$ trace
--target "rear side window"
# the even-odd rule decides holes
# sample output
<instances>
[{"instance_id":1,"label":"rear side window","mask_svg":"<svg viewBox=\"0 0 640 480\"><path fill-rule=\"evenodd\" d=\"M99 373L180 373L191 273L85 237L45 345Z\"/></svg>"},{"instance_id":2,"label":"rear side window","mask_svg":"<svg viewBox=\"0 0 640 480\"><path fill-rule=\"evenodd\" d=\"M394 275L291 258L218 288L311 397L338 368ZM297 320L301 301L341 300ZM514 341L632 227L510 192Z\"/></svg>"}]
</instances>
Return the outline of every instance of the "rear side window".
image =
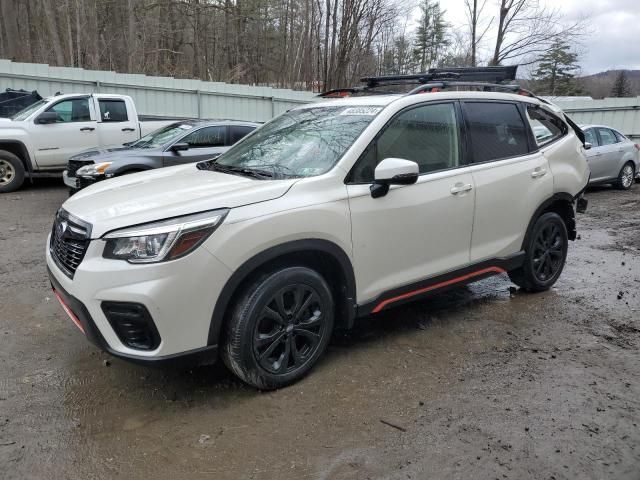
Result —
<instances>
[{"instance_id":1,"label":"rear side window","mask_svg":"<svg viewBox=\"0 0 640 480\"><path fill-rule=\"evenodd\" d=\"M245 136L252 132L256 128L249 126L230 126L230 140L229 144L232 145L234 144Z\"/></svg>"},{"instance_id":2,"label":"rear side window","mask_svg":"<svg viewBox=\"0 0 640 480\"><path fill-rule=\"evenodd\" d=\"M526 155L529 151L527 132L524 122L516 105L509 103L485 102L466 102L464 106L471 144L471 154L473 163L479 163L522 155Z\"/></svg>"},{"instance_id":3,"label":"rear side window","mask_svg":"<svg viewBox=\"0 0 640 480\"><path fill-rule=\"evenodd\" d=\"M604 128L598 128L598 132L600 137L600 145L603 146L617 143L618 141L612 131L608 129Z\"/></svg>"},{"instance_id":4,"label":"rear side window","mask_svg":"<svg viewBox=\"0 0 640 480\"><path fill-rule=\"evenodd\" d=\"M367 183L373 181L375 168L381 161L387 158L399 158L416 162L419 167L419 172L423 174L457 167L459 163L459 131L454 104L450 103L421 106L402 112L390 122L379 137L371 143L354 167L349 181L357 183Z\"/></svg>"},{"instance_id":5,"label":"rear side window","mask_svg":"<svg viewBox=\"0 0 640 480\"><path fill-rule=\"evenodd\" d=\"M542 146L551 142L561 137L566 133L568 129L565 123L557 117L541 108L532 106L527 106L527 115L538 146Z\"/></svg>"},{"instance_id":6,"label":"rear side window","mask_svg":"<svg viewBox=\"0 0 640 480\"><path fill-rule=\"evenodd\" d=\"M188 135L181 140L181 143L184 142L188 143L191 148L200 148L224 146L226 126L213 126L202 128Z\"/></svg>"},{"instance_id":7,"label":"rear side window","mask_svg":"<svg viewBox=\"0 0 640 480\"><path fill-rule=\"evenodd\" d=\"M618 142L625 142L629 140L625 137L625 136L618 132L614 130L612 130Z\"/></svg>"},{"instance_id":8,"label":"rear side window","mask_svg":"<svg viewBox=\"0 0 640 480\"><path fill-rule=\"evenodd\" d=\"M599 146L598 140L596 135L593 129L586 129L588 130L584 130L585 138L585 142L589 143L594 147Z\"/></svg>"},{"instance_id":9,"label":"rear side window","mask_svg":"<svg viewBox=\"0 0 640 480\"><path fill-rule=\"evenodd\" d=\"M99 105L102 122L124 122L128 121L127 111L125 101L121 100L99 100Z\"/></svg>"}]
</instances>

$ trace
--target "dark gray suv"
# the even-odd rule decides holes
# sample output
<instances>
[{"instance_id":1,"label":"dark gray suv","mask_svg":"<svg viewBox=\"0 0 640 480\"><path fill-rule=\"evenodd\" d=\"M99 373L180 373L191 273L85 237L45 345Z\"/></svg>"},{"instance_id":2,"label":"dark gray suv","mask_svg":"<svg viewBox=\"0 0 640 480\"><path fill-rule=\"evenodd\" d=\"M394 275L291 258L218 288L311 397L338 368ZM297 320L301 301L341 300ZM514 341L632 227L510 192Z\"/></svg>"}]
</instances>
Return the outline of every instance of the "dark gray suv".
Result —
<instances>
[{"instance_id":1,"label":"dark gray suv","mask_svg":"<svg viewBox=\"0 0 640 480\"><path fill-rule=\"evenodd\" d=\"M216 158L230 148L235 143L258 127L259 123L234 121L187 120L173 123L151 133L132 143L120 146L89 149L70 158L63 176L64 182L70 188L72 193L98 181L117 176L146 170Z\"/></svg>"}]
</instances>

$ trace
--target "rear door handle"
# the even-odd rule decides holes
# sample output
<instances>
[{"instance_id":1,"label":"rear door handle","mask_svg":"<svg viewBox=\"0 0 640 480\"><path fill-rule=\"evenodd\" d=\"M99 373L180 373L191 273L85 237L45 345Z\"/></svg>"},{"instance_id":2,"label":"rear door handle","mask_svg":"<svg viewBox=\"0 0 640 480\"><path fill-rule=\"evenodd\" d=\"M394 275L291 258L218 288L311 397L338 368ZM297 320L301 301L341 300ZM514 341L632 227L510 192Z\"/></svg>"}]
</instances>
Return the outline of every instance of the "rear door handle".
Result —
<instances>
[{"instance_id":1,"label":"rear door handle","mask_svg":"<svg viewBox=\"0 0 640 480\"><path fill-rule=\"evenodd\" d=\"M464 184L459 182L454 185L450 190L451 194L456 195L469 191L473 188L471 184Z\"/></svg>"},{"instance_id":2,"label":"rear door handle","mask_svg":"<svg viewBox=\"0 0 640 480\"><path fill-rule=\"evenodd\" d=\"M531 174L531 177L534 178L538 178L543 176L546 175L547 171L545 168L541 167L537 167Z\"/></svg>"},{"instance_id":3,"label":"rear door handle","mask_svg":"<svg viewBox=\"0 0 640 480\"><path fill-rule=\"evenodd\" d=\"M93 127L84 127L79 129L81 130L79 131L93 131L96 129Z\"/></svg>"},{"instance_id":4,"label":"rear door handle","mask_svg":"<svg viewBox=\"0 0 640 480\"><path fill-rule=\"evenodd\" d=\"M135 129L133 128L126 127L128 128L122 128L122 131L125 132L131 132L135 131Z\"/></svg>"}]
</instances>

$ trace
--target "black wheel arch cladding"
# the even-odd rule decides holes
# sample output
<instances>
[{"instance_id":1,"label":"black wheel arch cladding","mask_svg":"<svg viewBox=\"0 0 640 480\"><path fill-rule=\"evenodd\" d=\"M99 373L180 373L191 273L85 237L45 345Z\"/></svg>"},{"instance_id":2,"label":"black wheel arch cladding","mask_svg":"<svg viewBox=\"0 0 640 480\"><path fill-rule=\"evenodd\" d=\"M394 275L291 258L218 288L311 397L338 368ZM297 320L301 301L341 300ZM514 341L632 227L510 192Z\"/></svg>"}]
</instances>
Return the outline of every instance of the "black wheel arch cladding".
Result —
<instances>
[{"instance_id":1,"label":"black wheel arch cladding","mask_svg":"<svg viewBox=\"0 0 640 480\"><path fill-rule=\"evenodd\" d=\"M354 270L349 257L343 249L331 241L320 239L303 239L284 243L270 248L249 259L234 272L223 288L216 302L212 316L208 336L208 345L218 344L223 324L234 298L255 273L266 268L274 268L281 266L303 265L318 269L320 274L338 275L338 279L326 278L327 282L333 290L336 304L336 323L347 328L352 326L355 318L356 308L356 286ZM332 263L327 264L322 261L328 261Z\"/></svg>"}]
</instances>

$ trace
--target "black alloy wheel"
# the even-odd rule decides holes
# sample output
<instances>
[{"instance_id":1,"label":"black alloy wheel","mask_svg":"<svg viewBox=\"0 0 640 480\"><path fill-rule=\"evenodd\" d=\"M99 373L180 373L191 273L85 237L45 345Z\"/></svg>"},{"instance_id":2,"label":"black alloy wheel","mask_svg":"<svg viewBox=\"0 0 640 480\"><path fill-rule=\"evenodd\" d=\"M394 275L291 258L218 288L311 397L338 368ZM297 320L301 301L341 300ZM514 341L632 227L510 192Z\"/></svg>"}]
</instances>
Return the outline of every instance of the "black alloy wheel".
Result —
<instances>
[{"instance_id":1,"label":"black alloy wheel","mask_svg":"<svg viewBox=\"0 0 640 480\"><path fill-rule=\"evenodd\" d=\"M525 258L522 266L509 272L510 279L517 285L526 291L537 292L548 290L559 278L563 270L568 249L568 237L567 228L562 218L556 212L547 212L540 216L535 222L524 244Z\"/></svg>"},{"instance_id":2,"label":"black alloy wheel","mask_svg":"<svg viewBox=\"0 0 640 480\"><path fill-rule=\"evenodd\" d=\"M311 358L319 346L326 324L323 320L323 306L319 295L312 287L302 284L296 284L287 286L278 291L263 308L255 325L253 340L253 349L256 359L262 368L273 374L288 373L300 368Z\"/></svg>"},{"instance_id":3,"label":"black alloy wheel","mask_svg":"<svg viewBox=\"0 0 640 480\"><path fill-rule=\"evenodd\" d=\"M532 268L535 276L541 282L545 282L554 277L563 266L565 254L565 244L560 229L557 224L553 222L549 222L540 229L533 243L532 260Z\"/></svg>"},{"instance_id":4,"label":"black alloy wheel","mask_svg":"<svg viewBox=\"0 0 640 480\"><path fill-rule=\"evenodd\" d=\"M323 277L316 271L305 266L283 267L274 271L256 275L235 300L231 313L226 321L221 354L226 365L242 380L250 385L266 390L284 387L302 378L314 365L327 347L333 328L335 306L331 289Z\"/></svg>"}]
</instances>

